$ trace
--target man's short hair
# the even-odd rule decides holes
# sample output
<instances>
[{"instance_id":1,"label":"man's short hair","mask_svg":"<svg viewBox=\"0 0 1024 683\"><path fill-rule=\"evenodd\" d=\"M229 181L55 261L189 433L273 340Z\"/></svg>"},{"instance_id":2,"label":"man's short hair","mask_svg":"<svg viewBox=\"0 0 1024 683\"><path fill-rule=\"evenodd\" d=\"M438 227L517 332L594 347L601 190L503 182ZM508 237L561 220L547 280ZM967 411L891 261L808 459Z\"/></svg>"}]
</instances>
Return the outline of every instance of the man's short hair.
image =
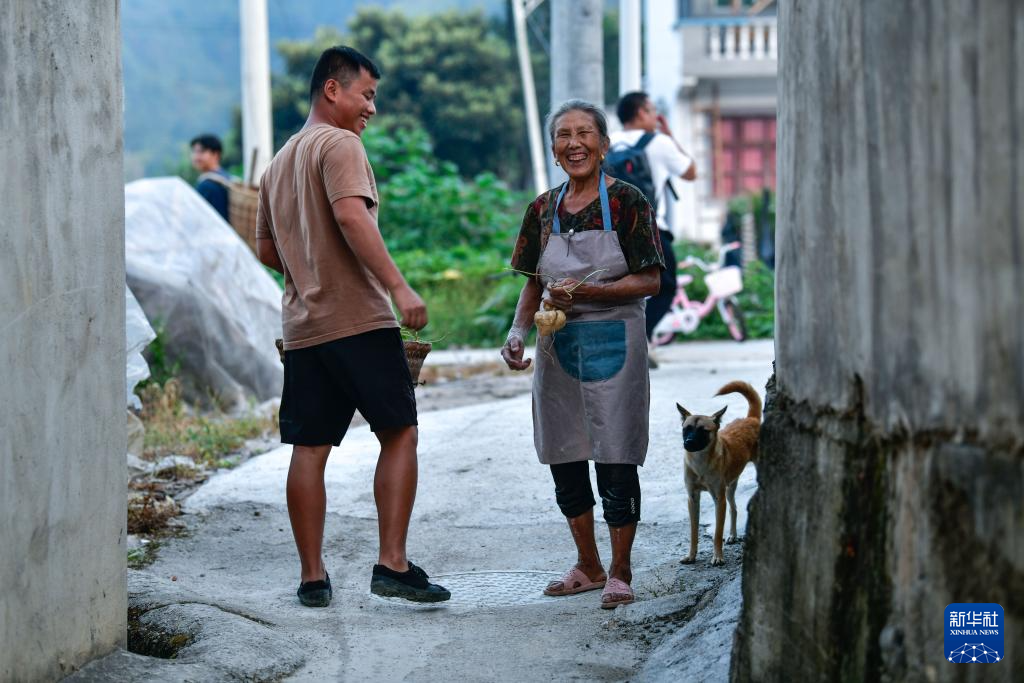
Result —
<instances>
[{"instance_id":1,"label":"man's short hair","mask_svg":"<svg viewBox=\"0 0 1024 683\"><path fill-rule=\"evenodd\" d=\"M326 81L332 79L337 81L346 89L359 75L361 69L365 69L373 78L378 80L382 77L379 68L367 57L353 48L346 46L336 46L327 49L321 54L313 71L310 87L310 99L311 103L321 93Z\"/></svg>"},{"instance_id":2,"label":"man's short hair","mask_svg":"<svg viewBox=\"0 0 1024 683\"><path fill-rule=\"evenodd\" d=\"M221 154L223 149L222 143L218 137L212 134L201 134L191 140L189 147L191 148L198 144L202 148L209 151Z\"/></svg>"},{"instance_id":3,"label":"man's short hair","mask_svg":"<svg viewBox=\"0 0 1024 683\"><path fill-rule=\"evenodd\" d=\"M617 105L617 116L622 124L626 124L635 119L641 109L649 99L648 93L640 91L635 91L626 94L621 97Z\"/></svg>"}]
</instances>

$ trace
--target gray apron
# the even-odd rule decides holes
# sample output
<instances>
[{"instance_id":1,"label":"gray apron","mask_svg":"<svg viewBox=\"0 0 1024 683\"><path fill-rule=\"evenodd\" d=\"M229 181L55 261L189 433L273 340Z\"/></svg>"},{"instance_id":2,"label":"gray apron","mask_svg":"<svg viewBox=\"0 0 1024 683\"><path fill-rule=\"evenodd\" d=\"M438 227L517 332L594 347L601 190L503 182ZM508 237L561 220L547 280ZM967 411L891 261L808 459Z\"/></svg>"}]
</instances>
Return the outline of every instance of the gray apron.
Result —
<instances>
[{"instance_id":1,"label":"gray apron","mask_svg":"<svg viewBox=\"0 0 1024 683\"><path fill-rule=\"evenodd\" d=\"M551 336L538 338L533 385L533 417L535 446L541 463L551 465L592 459L598 463L643 465L647 453L649 421L649 379L644 298L631 301L574 303L564 328ZM569 277L580 281L595 270L604 269L587 279L587 283L616 281L630 272L616 232L612 229L605 177L602 172L599 191L604 229L562 233L557 211L568 185L563 186L555 205L552 231L537 267L543 282Z\"/></svg>"}]
</instances>

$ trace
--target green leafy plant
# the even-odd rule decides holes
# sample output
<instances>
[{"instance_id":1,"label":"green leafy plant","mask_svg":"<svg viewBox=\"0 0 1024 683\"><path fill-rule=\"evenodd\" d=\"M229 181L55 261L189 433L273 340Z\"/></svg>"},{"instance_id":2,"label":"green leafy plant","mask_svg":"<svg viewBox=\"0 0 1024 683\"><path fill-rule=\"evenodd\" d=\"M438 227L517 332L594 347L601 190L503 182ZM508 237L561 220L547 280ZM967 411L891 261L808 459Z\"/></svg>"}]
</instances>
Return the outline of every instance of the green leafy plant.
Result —
<instances>
[{"instance_id":1,"label":"green leafy plant","mask_svg":"<svg viewBox=\"0 0 1024 683\"><path fill-rule=\"evenodd\" d=\"M263 266L266 271L278 285L283 291L284 288L284 275L265 265Z\"/></svg>"},{"instance_id":2,"label":"green leafy plant","mask_svg":"<svg viewBox=\"0 0 1024 683\"><path fill-rule=\"evenodd\" d=\"M154 319L152 326L156 335L154 340L143 350L143 355L150 368L150 377L137 384L136 392L138 393L148 385L155 384L162 387L169 380L177 376L181 366L180 361L172 357L168 351L167 344L166 325L161 319Z\"/></svg>"},{"instance_id":3,"label":"green leafy plant","mask_svg":"<svg viewBox=\"0 0 1024 683\"><path fill-rule=\"evenodd\" d=\"M512 317L522 280L503 272L507 266L529 194L511 190L494 175L486 172L468 180L460 176L453 164L436 159L430 138L421 128L405 128L391 120L366 131L363 140L379 181L380 207L379 222L384 240L403 275L427 302L431 323L425 333L426 337L443 337L435 345L438 349L453 346L495 346L503 341Z\"/></svg>"}]
</instances>

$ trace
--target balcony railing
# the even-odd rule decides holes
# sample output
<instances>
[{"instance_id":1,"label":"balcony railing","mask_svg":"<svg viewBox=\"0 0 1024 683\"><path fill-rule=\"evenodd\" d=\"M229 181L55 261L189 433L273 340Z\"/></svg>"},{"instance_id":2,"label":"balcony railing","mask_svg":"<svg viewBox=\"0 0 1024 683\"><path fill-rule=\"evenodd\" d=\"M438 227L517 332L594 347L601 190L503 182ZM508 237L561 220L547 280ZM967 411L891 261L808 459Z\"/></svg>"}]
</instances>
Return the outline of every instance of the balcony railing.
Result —
<instances>
[{"instance_id":1,"label":"balcony railing","mask_svg":"<svg viewBox=\"0 0 1024 683\"><path fill-rule=\"evenodd\" d=\"M778 60L778 34L776 20L772 19L752 19L740 22L726 19L718 20L704 20L705 57L712 61L737 60Z\"/></svg>"}]
</instances>

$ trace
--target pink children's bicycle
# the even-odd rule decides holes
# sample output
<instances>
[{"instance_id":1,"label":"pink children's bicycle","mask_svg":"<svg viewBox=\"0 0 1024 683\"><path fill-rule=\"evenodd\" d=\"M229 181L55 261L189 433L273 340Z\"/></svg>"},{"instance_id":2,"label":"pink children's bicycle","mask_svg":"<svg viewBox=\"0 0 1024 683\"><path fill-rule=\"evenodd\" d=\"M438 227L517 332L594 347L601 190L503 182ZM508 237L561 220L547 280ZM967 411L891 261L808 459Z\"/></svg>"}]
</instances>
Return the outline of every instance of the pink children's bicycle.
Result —
<instances>
[{"instance_id":1,"label":"pink children's bicycle","mask_svg":"<svg viewBox=\"0 0 1024 683\"><path fill-rule=\"evenodd\" d=\"M701 321L717 308L733 339L743 342L747 336L743 316L735 295L743 290L742 273L740 267L723 265L727 254L741 247L740 242L731 242L720 247L718 262L712 266L698 258L691 256L678 264L680 270L694 265L706 273L705 280L709 293L705 301L690 301L685 289L693 280L692 275L682 274L677 277L678 288L670 309L658 323L652 334L652 341L659 346L670 343L677 334L692 334L699 326Z\"/></svg>"}]
</instances>

